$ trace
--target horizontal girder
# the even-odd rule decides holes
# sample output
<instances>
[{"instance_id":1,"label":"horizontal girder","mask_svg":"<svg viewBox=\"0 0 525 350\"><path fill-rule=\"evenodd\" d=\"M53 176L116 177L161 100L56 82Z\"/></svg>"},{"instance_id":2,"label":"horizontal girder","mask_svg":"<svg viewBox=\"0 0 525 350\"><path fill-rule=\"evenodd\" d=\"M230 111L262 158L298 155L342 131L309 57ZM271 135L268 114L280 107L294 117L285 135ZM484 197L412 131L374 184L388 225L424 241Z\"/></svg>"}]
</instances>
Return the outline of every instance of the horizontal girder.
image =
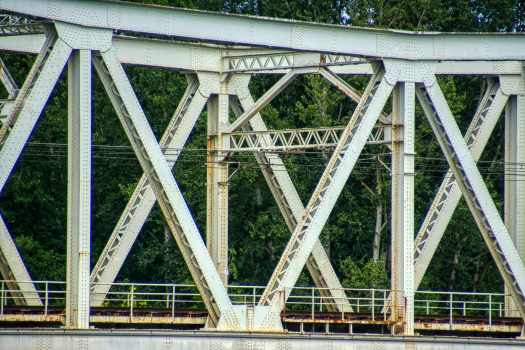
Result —
<instances>
[{"instance_id":1,"label":"horizontal girder","mask_svg":"<svg viewBox=\"0 0 525 350\"><path fill-rule=\"evenodd\" d=\"M223 42L304 51L311 51L382 58L392 58L416 60L525 60L525 36L519 33L497 34L481 34L415 33L310 23L301 23L289 20L273 19L161 7L118 2L69 0L70 1L44 0L3 0L0 9L18 14L91 27L190 39L202 41Z\"/></svg>"},{"instance_id":2,"label":"horizontal girder","mask_svg":"<svg viewBox=\"0 0 525 350\"><path fill-rule=\"evenodd\" d=\"M246 56L245 62L234 64L242 67L248 64L256 67L281 63L282 67L269 69L255 69L247 70L239 68L237 72L265 74L285 74L290 70L284 65L288 62L292 63L291 68L329 66L332 72L339 75L356 74L370 75L372 71L370 63L361 61L351 61L349 56L324 54L311 52L301 53L250 47L235 46L207 45L138 38L115 35L113 39L113 46L116 47L119 59L123 64L170 68L184 71L235 72L228 69L228 61L234 57L237 61ZM435 75L445 75L521 74L522 64L518 61L492 61L478 60L476 61L440 61L436 66ZM44 34L36 35L0 36L0 50L34 54L39 53L45 39ZM267 65L265 61L270 61Z\"/></svg>"}]
</instances>

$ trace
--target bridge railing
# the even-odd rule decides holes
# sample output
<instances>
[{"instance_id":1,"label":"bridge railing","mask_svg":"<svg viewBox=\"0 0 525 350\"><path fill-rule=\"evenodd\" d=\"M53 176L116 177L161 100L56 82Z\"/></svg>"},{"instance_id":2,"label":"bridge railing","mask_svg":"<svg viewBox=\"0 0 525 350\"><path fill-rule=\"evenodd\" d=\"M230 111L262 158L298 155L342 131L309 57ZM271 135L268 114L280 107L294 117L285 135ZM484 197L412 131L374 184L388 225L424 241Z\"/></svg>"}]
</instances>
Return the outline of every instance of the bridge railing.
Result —
<instances>
[{"instance_id":1,"label":"bridge railing","mask_svg":"<svg viewBox=\"0 0 525 350\"><path fill-rule=\"evenodd\" d=\"M347 310L342 315L349 314L348 304L350 305L353 313L369 313L373 320L386 321L393 307L389 303L389 294L396 291L385 289L342 288L347 304L343 300L327 295L328 288L306 287L295 287L287 298L284 311L305 311L315 319L315 314L324 311ZM192 284L119 283L109 283L111 287L102 306L109 307L127 308L132 316L135 309L148 308L170 309L173 318L178 309L204 308L204 304L196 286ZM453 316L486 316L491 323L491 317L504 316L511 310L505 310L504 301L505 294L500 293L439 292L431 291L416 291L415 296L415 314L438 315L449 315L451 322ZM46 316L50 307L64 307L66 299L66 281L32 281L44 306L44 312ZM234 305L256 305L259 301L265 286L246 286L228 285L228 293ZM0 281L0 315L4 314L5 306L15 305L15 299L22 298L19 290L10 290L7 282L16 282L23 290L25 281ZM404 308L404 304L397 307Z\"/></svg>"}]
</instances>

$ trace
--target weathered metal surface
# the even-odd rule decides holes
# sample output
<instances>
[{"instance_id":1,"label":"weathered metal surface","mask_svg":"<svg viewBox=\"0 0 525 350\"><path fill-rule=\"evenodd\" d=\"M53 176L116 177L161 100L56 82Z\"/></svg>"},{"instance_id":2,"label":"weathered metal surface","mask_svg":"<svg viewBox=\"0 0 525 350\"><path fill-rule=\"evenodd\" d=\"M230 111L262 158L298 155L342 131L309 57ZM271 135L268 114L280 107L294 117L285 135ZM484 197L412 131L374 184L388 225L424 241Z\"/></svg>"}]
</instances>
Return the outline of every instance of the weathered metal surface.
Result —
<instances>
[{"instance_id":1,"label":"weathered metal surface","mask_svg":"<svg viewBox=\"0 0 525 350\"><path fill-rule=\"evenodd\" d=\"M107 1L87 2L79 0L62 1L54 0L3 0L0 9L27 15L85 26L200 40L279 48L288 50L311 51L382 58L386 57L411 60L525 60L525 37L517 33L499 34L470 34L416 33L311 23L302 23L288 20L205 12L146 5Z\"/></svg>"},{"instance_id":2,"label":"weathered metal surface","mask_svg":"<svg viewBox=\"0 0 525 350\"><path fill-rule=\"evenodd\" d=\"M168 312L167 316L132 316L134 317L126 316L102 316L94 315L90 316L90 323L121 323L128 324L132 323L141 324L153 324L157 325L166 324L189 325L203 325L206 323L207 317L172 317Z\"/></svg>"},{"instance_id":3,"label":"weathered metal surface","mask_svg":"<svg viewBox=\"0 0 525 350\"><path fill-rule=\"evenodd\" d=\"M474 324L472 323L452 323L452 325L449 323L427 322L417 322L417 320L414 324L414 330L434 330L445 331L464 332L468 331L473 332L475 331L480 332L494 332L517 333L521 333L523 325L507 325L501 324L491 325L483 323ZM457 335L462 335L458 333Z\"/></svg>"},{"instance_id":4,"label":"weathered metal surface","mask_svg":"<svg viewBox=\"0 0 525 350\"><path fill-rule=\"evenodd\" d=\"M86 350L92 349L101 350L112 350L116 348L129 350L166 349L208 349L212 350L241 349L287 350L294 349L308 350L331 349L381 349L385 350L396 349L412 349L425 350L436 349L459 350L476 350L482 348L486 350L499 350L503 348L510 350L521 349L525 346L525 341L521 339L503 339L412 336L413 337L370 335L329 334L317 333L303 334L296 332L270 334L247 332L190 331L136 330L89 330L79 331L62 329L58 330L0 330L0 342L3 350L47 349L60 350L70 349L74 346Z\"/></svg>"},{"instance_id":5,"label":"weathered metal surface","mask_svg":"<svg viewBox=\"0 0 525 350\"><path fill-rule=\"evenodd\" d=\"M236 151L266 151L289 150L314 149L321 149L332 148L338 145L340 136L346 127L337 125L336 127L329 127L298 129L279 130L236 132L227 134L230 138L231 149L225 150L229 152ZM382 124L378 124L370 134L366 144L391 143L383 140L383 129L389 126Z\"/></svg>"},{"instance_id":6,"label":"weathered metal surface","mask_svg":"<svg viewBox=\"0 0 525 350\"><path fill-rule=\"evenodd\" d=\"M393 123L381 110L393 86L398 83L412 90L415 83L423 107L470 209L521 315L525 315L523 252L523 184L506 185L506 229L476 168L476 154L463 139L435 78L435 74L481 74L500 75L501 88L493 101L501 103L508 95L516 108L508 108L516 127L507 125L506 150L516 148L517 153L506 157L507 162L518 162L523 153L521 136L508 136L510 131L523 132L524 95L523 68L525 37L521 34L502 35L426 34L385 31L236 16L105 1L55 0L1 0L0 8L44 20L50 34L45 43L42 34L15 36L5 34L37 33L32 22L14 17L0 17L0 49L40 53L24 87L19 92L3 65L0 74L11 96L0 113L4 123L0 132L0 189L4 185L48 98L71 50L95 50L95 63L166 218L187 262L210 314L211 323L229 330L280 330L279 315L305 262L313 254L317 264L315 249L319 234L377 119L392 126L369 143L378 144L393 141L393 180L394 253L392 257L394 290L398 293L392 319L372 317L361 319L349 315L348 322L392 322L404 319L405 334L412 334L413 294L420 276L412 277L413 171L413 124L399 118ZM122 67L122 63L171 68L214 75L214 81L203 85L202 98L218 93L223 101L221 126L215 134L221 139L212 148L226 152L231 136L222 132L233 132L246 125L299 74L321 74L345 94L359 103L350 123L341 135L333 133L331 141L314 133L315 147L335 147L335 151L306 210L300 205L293 205L297 226L281 260L258 306L235 305L217 276L217 269L227 272L227 191L218 192L217 188L226 188L229 179L226 165L213 158L222 171L212 177L208 190L214 191L209 202L215 213L208 226L221 229L210 243L213 253L210 257L170 170L172 165L155 139ZM74 197L80 186L73 186L69 196L77 209L79 198L83 199L83 235L68 226L72 241L67 254L85 260L80 269L75 268L75 259L70 259L67 315L79 308L84 310L84 320L79 323L67 321L69 326L88 327L90 322L116 323L177 323L180 316L173 311L159 315L133 311L133 292L129 314L88 314L89 293L84 293L90 287L85 277L89 260L89 196ZM286 75L258 101L246 106L237 121L229 126L228 95L235 95L233 78L249 73ZM450 321L436 316L435 322L424 317L418 322L431 330L501 332L514 332L522 324L469 319L452 316L456 309L450 292ZM301 130L244 134L244 142L251 145L244 150L288 149L313 146L308 141L294 142L294 137L301 137ZM12 296L22 295L13 282L17 276L8 270L16 250L5 225L0 225L3 271L12 281L6 282ZM182 44L169 41L116 38L114 30L215 42L234 42L236 46ZM335 74L372 74L371 66L383 64L381 76L375 73L369 86L362 95ZM87 82L82 88L70 89L71 104L83 101L87 105L91 96ZM55 314L4 313L3 303L1 315L14 319L59 317ZM326 319L314 318L314 295L312 290L312 323L346 323L345 313L338 319L334 314ZM318 292L321 311L329 288L333 298L336 288L329 286ZM412 117L414 101L412 92L401 101ZM70 174L83 162L70 158ZM493 301L489 295L488 314L492 314L494 302L501 310L501 303ZM283 197L294 193L279 184ZM90 171L88 162L84 161L84 178ZM197 325L204 317L198 316L201 320L179 320ZM85 75L92 65L84 58ZM439 301L429 308L440 309L444 300ZM73 154L77 145L72 142L68 151ZM73 120L70 127L74 128L82 123ZM441 227L446 227L447 218L443 216ZM77 298L80 289L87 298ZM333 299L326 308L333 311ZM464 314L467 301L461 301ZM428 314L430 301L425 300ZM83 239L83 249L77 248Z\"/></svg>"},{"instance_id":7,"label":"weathered metal surface","mask_svg":"<svg viewBox=\"0 0 525 350\"><path fill-rule=\"evenodd\" d=\"M207 321L207 309L179 309L175 311L170 308L135 308L131 317L129 308L103 307L96 307L91 309L90 324L99 324L148 324L152 326L159 325L185 325L204 326ZM449 331L460 337L462 332L479 332L520 333L524 322L518 317L493 317L490 321L488 317L478 316L453 316L452 327L449 315L415 315L414 330ZM404 322L394 322L382 314L347 312L316 312L313 318L309 311L288 311L280 316L284 324L320 324L385 325L395 325L402 326ZM0 329L2 326L2 322L55 323L65 324L65 314L63 308L51 307L46 314L43 307L12 307L6 307L5 313L0 316Z\"/></svg>"}]
</instances>

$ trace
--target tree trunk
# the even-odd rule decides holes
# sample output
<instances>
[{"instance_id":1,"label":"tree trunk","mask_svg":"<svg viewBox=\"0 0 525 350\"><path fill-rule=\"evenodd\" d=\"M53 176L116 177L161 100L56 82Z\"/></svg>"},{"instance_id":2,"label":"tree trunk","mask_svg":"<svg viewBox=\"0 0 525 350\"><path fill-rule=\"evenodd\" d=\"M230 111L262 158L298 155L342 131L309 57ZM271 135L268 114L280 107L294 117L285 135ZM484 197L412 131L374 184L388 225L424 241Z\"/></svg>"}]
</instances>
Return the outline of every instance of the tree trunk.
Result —
<instances>
[{"instance_id":1,"label":"tree trunk","mask_svg":"<svg viewBox=\"0 0 525 350\"><path fill-rule=\"evenodd\" d=\"M475 261L475 270L473 278L473 292L476 292L477 290L477 286L479 278L479 272L481 257L481 255L477 257Z\"/></svg>"},{"instance_id":2,"label":"tree trunk","mask_svg":"<svg viewBox=\"0 0 525 350\"><path fill-rule=\"evenodd\" d=\"M165 282L169 284L172 280L173 275L170 270L169 267L169 262L171 258L171 249L169 245L170 240L172 236L171 230L170 230L169 226L165 224L164 227L165 252Z\"/></svg>"},{"instance_id":3,"label":"tree trunk","mask_svg":"<svg viewBox=\"0 0 525 350\"><path fill-rule=\"evenodd\" d=\"M376 223L374 235L373 252L373 260L377 261L380 257L380 241L382 232L384 228L383 225L383 206L381 202L377 200L376 207ZM377 168L376 171L376 175L378 196L380 197L382 193L382 169Z\"/></svg>"},{"instance_id":4,"label":"tree trunk","mask_svg":"<svg viewBox=\"0 0 525 350\"><path fill-rule=\"evenodd\" d=\"M456 233L456 237L458 240L458 248L456 252L454 253L453 260L452 270L450 276L449 283L447 289L449 292L453 288L455 280L455 270L457 265L459 261L459 255L461 251L462 246L468 237L464 236L460 240L458 235Z\"/></svg>"}]
</instances>

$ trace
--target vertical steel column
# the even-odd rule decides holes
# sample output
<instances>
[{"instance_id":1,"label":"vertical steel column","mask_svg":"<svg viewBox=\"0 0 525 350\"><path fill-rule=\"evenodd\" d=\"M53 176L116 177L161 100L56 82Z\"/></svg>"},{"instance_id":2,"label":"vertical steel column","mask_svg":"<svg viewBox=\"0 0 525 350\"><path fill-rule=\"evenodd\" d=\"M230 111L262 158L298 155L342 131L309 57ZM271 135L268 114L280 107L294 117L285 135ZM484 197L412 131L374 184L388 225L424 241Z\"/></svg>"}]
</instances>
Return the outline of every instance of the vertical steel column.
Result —
<instances>
[{"instance_id":1,"label":"vertical steel column","mask_svg":"<svg viewBox=\"0 0 525 350\"><path fill-rule=\"evenodd\" d=\"M523 174L523 165L525 162L525 96L519 95L514 95L509 97L505 109L505 170L504 185L505 189L504 194L504 218L506 227L521 259L523 262L525 251L524 245L525 223L525 183L522 178ZM506 285L505 287L505 308L505 316L510 317L520 317L519 313Z\"/></svg>"},{"instance_id":2,"label":"vertical steel column","mask_svg":"<svg viewBox=\"0 0 525 350\"><path fill-rule=\"evenodd\" d=\"M67 242L68 246L66 320L66 326L74 328L89 328L89 321L90 307L89 302L90 290L89 286L90 276L90 231L91 209L91 52L87 50L77 50L72 53L68 63L69 95L68 128L68 234Z\"/></svg>"},{"instance_id":3,"label":"vertical steel column","mask_svg":"<svg viewBox=\"0 0 525 350\"><path fill-rule=\"evenodd\" d=\"M208 137L207 146L208 150L207 163L207 238L206 243L212 259L224 285L228 284L228 198L228 165L222 162L224 156L223 152L218 152L217 150L230 148L229 141L229 137L222 135L224 127L229 125L229 95L222 94L218 95L212 95L208 101Z\"/></svg>"},{"instance_id":4,"label":"vertical steel column","mask_svg":"<svg viewBox=\"0 0 525 350\"><path fill-rule=\"evenodd\" d=\"M414 196L414 107L415 87L414 83L399 82L393 90L392 126L392 262L391 282L394 293L392 316L393 320L404 319L404 335L414 335L414 267L413 262L414 228L414 212L413 208Z\"/></svg>"}]
</instances>

